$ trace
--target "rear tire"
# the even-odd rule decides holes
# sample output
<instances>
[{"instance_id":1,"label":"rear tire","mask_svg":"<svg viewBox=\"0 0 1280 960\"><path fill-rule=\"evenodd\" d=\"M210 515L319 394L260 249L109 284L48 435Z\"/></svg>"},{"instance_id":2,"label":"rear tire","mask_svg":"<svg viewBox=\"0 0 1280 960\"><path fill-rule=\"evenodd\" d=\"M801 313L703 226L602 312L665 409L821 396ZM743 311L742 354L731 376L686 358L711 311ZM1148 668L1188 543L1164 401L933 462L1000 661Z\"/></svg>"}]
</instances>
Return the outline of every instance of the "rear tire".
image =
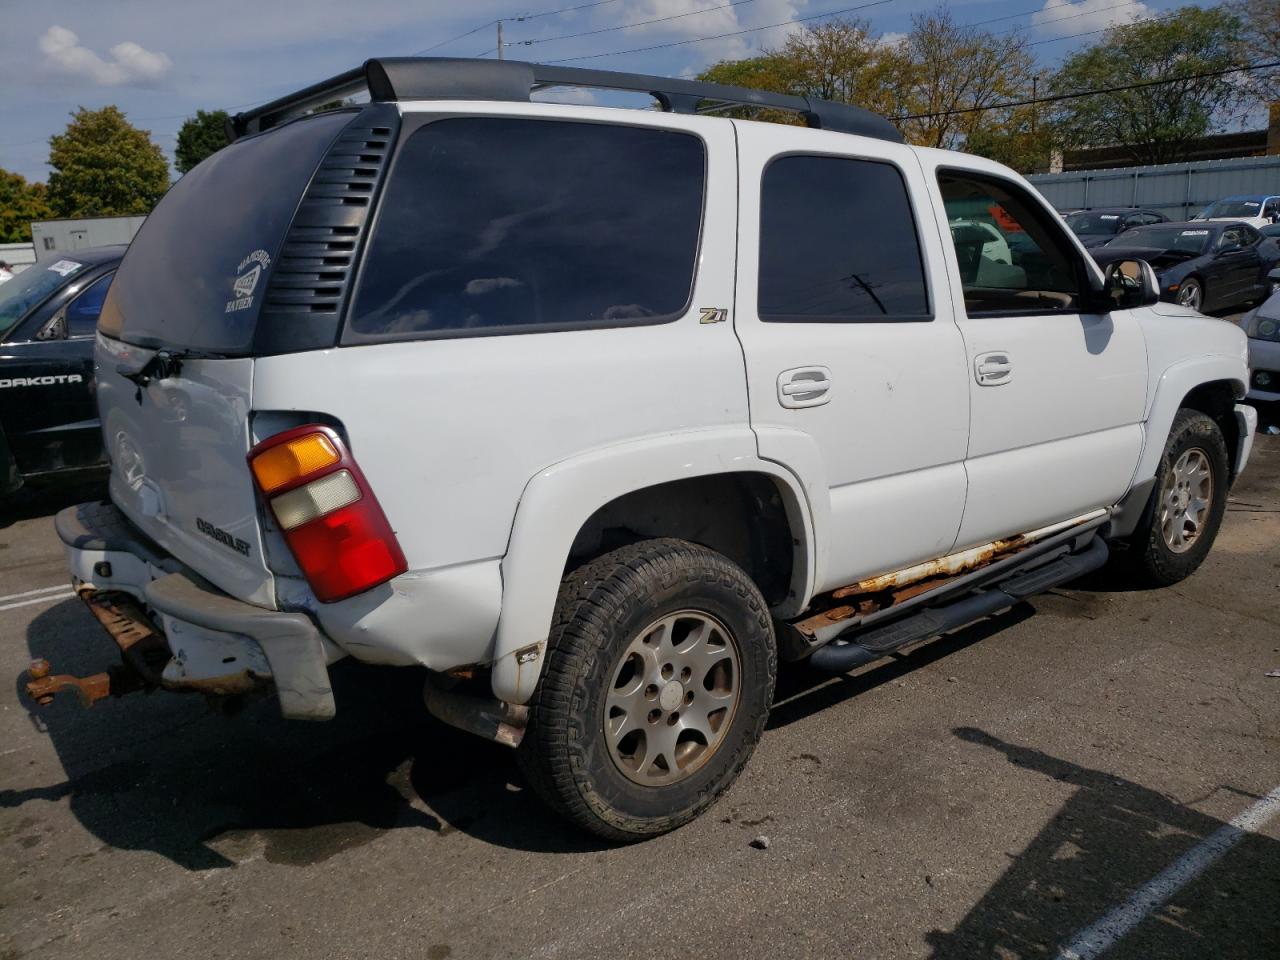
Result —
<instances>
[{"instance_id":1,"label":"rear tire","mask_svg":"<svg viewBox=\"0 0 1280 960\"><path fill-rule=\"evenodd\" d=\"M549 640L545 668L530 704L529 722L517 756L529 782L550 807L579 826L611 841L635 841L665 833L697 817L724 793L742 770L762 733L771 703L776 671L776 653L772 622L762 595L744 571L718 553L680 540L658 539L632 544L607 554L567 575L562 583Z\"/></svg>"},{"instance_id":2,"label":"rear tire","mask_svg":"<svg viewBox=\"0 0 1280 960\"><path fill-rule=\"evenodd\" d=\"M1218 425L1204 413L1186 408L1178 410L1162 457L1152 498L1131 538L1126 558L1131 575L1142 586L1160 587L1172 585L1188 577L1200 566L1213 544L1225 513L1229 482L1229 464L1225 441Z\"/></svg>"}]
</instances>

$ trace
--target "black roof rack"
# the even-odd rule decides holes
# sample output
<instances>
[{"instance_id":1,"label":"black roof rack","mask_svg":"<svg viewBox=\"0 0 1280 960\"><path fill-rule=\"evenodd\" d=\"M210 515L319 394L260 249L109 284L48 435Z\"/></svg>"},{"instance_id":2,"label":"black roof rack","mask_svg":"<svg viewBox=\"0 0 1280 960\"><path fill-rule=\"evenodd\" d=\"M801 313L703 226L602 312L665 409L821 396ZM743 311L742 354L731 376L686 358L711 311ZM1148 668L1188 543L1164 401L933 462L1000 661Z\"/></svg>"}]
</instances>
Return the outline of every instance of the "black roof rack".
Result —
<instances>
[{"instance_id":1,"label":"black roof rack","mask_svg":"<svg viewBox=\"0 0 1280 960\"><path fill-rule=\"evenodd\" d=\"M664 111L692 114L743 106L783 110L800 113L809 127L855 134L903 143L902 134L884 117L855 106L801 96L785 95L726 85L653 76L519 62L450 58L386 58L367 60L364 65L242 113L228 121L231 139L263 130L324 103L367 91L373 101L443 100L528 101L533 91L564 86L648 93L656 99Z\"/></svg>"}]
</instances>

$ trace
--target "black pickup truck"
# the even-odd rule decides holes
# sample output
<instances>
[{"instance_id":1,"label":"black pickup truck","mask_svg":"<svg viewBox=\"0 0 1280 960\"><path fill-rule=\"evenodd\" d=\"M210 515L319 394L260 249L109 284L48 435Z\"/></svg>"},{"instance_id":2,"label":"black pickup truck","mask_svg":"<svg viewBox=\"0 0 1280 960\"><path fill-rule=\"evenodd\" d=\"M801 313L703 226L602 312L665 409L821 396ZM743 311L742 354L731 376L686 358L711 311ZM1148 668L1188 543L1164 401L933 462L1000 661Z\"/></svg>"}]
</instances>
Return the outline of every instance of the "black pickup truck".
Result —
<instances>
[{"instance_id":1,"label":"black pickup truck","mask_svg":"<svg viewBox=\"0 0 1280 960\"><path fill-rule=\"evenodd\" d=\"M99 312L117 266L126 248L118 245L75 251L52 261L40 261L0 285L0 494L11 493L28 482L77 477L101 469L105 464L94 392L93 363L94 337Z\"/></svg>"}]
</instances>

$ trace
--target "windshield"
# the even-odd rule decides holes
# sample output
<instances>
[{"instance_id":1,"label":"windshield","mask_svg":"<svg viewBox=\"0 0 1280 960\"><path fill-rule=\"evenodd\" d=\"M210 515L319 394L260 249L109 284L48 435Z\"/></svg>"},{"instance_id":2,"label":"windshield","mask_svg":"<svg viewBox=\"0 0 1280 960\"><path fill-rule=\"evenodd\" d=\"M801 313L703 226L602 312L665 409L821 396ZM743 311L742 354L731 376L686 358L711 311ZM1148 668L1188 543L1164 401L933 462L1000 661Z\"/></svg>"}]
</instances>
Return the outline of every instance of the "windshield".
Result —
<instances>
[{"instance_id":1,"label":"windshield","mask_svg":"<svg viewBox=\"0 0 1280 960\"><path fill-rule=\"evenodd\" d=\"M1078 213L1066 218L1066 223L1071 230L1078 235L1113 235L1119 232L1121 217L1117 214Z\"/></svg>"},{"instance_id":2,"label":"windshield","mask_svg":"<svg viewBox=\"0 0 1280 960\"><path fill-rule=\"evenodd\" d=\"M1255 217L1260 215L1261 203L1256 200L1222 200L1208 206L1201 215L1202 219L1242 217Z\"/></svg>"},{"instance_id":3,"label":"windshield","mask_svg":"<svg viewBox=\"0 0 1280 960\"><path fill-rule=\"evenodd\" d=\"M1204 252L1210 236L1211 230L1182 227L1146 227L1126 231L1119 240L1112 242L1118 246L1146 247L1180 251L1197 255Z\"/></svg>"},{"instance_id":4,"label":"windshield","mask_svg":"<svg viewBox=\"0 0 1280 960\"><path fill-rule=\"evenodd\" d=\"M61 259L51 264L35 264L0 285L0 336L6 335L33 309L42 303L73 276L84 270L85 265L77 261L66 259Z\"/></svg>"}]
</instances>

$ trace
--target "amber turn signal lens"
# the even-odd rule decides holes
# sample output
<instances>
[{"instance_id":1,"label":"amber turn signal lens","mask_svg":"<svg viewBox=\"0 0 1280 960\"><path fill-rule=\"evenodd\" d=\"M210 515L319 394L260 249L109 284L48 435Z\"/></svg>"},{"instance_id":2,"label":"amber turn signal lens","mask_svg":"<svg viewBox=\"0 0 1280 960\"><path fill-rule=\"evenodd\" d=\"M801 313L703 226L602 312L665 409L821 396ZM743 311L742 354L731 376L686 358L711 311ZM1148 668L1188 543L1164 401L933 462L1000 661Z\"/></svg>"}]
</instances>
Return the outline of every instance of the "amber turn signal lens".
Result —
<instances>
[{"instance_id":1,"label":"amber turn signal lens","mask_svg":"<svg viewBox=\"0 0 1280 960\"><path fill-rule=\"evenodd\" d=\"M267 449L253 459L252 467L256 480L264 493L269 493L338 462L340 457L330 440L322 434L309 434Z\"/></svg>"}]
</instances>

